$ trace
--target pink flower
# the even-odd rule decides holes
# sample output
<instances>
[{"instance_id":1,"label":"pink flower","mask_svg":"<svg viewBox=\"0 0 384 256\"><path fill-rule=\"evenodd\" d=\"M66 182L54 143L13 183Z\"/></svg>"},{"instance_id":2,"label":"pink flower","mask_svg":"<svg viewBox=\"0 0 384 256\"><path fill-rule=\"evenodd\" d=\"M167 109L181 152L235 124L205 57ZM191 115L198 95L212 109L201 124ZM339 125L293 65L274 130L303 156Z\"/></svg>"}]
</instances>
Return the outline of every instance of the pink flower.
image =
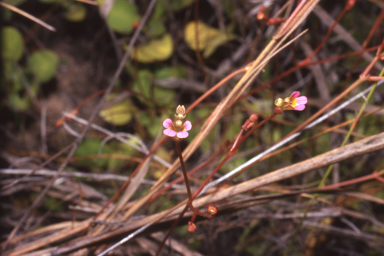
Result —
<instances>
[{"instance_id":1,"label":"pink flower","mask_svg":"<svg viewBox=\"0 0 384 256\"><path fill-rule=\"evenodd\" d=\"M188 137L188 135L189 135L187 131L191 130L192 126L191 122L190 121L186 121L181 127L180 129L175 129L175 126L172 120L168 118L169 119L164 120L163 125L164 128L166 128L163 132L166 136L173 137L177 136L178 138L182 139ZM178 122L182 122L179 120L175 121Z\"/></svg>"},{"instance_id":2,"label":"pink flower","mask_svg":"<svg viewBox=\"0 0 384 256\"><path fill-rule=\"evenodd\" d=\"M305 109L305 105L307 102L307 97L305 96L298 97L300 96L300 92L296 91L292 93L290 97L287 97L283 99L281 98L275 100L275 105L281 109L282 110L294 110L301 111Z\"/></svg>"}]
</instances>

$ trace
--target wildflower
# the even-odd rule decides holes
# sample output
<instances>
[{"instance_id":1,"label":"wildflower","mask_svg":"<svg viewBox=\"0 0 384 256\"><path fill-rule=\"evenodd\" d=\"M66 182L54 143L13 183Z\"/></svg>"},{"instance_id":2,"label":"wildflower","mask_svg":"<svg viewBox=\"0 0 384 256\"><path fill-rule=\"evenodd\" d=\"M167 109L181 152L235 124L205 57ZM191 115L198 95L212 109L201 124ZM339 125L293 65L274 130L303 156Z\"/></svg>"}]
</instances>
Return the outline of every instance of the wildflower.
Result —
<instances>
[{"instance_id":1,"label":"wildflower","mask_svg":"<svg viewBox=\"0 0 384 256\"><path fill-rule=\"evenodd\" d=\"M275 101L275 105L282 110L294 110L301 111L305 109L305 105L307 102L307 97L305 96L298 97L300 96L300 92L296 91L292 93L290 97L287 97L283 99L281 98L276 99Z\"/></svg>"},{"instance_id":2,"label":"wildflower","mask_svg":"<svg viewBox=\"0 0 384 256\"><path fill-rule=\"evenodd\" d=\"M189 134L188 131L191 130L192 126L191 122L189 121L184 122L184 125L182 120L186 117L185 113L185 109L184 106L179 105L176 110L177 115L175 113L176 121L174 122L169 118L163 121L163 127L166 128L163 132L166 136L173 137L177 136L176 137L180 139L186 138Z\"/></svg>"}]
</instances>

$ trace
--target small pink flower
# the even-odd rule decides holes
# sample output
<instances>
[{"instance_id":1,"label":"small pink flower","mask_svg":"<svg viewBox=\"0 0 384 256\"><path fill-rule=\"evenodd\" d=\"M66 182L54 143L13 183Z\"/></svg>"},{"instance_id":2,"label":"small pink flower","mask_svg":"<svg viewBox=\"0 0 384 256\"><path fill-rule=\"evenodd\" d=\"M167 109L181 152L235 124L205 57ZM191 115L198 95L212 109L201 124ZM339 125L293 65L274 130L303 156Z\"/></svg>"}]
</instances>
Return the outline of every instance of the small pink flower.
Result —
<instances>
[{"instance_id":1,"label":"small pink flower","mask_svg":"<svg viewBox=\"0 0 384 256\"><path fill-rule=\"evenodd\" d=\"M169 119L164 120L163 125L164 128L166 128L163 132L166 136L173 137L177 136L178 138L182 139L188 137L189 133L187 131L191 130L192 126L191 122L189 121L187 121L182 125L180 130L176 129L175 130L175 126L172 120L168 118ZM182 121L178 120L176 122L180 121L180 122Z\"/></svg>"},{"instance_id":2,"label":"small pink flower","mask_svg":"<svg viewBox=\"0 0 384 256\"><path fill-rule=\"evenodd\" d=\"M296 91L292 93L290 97L286 97L285 99L280 98L275 100L275 105L281 109L282 110L294 110L301 111L305 109L305 105L307 102L307 97L305 96L298 97L300 96L300 92Z\"/></svg>"}]
</instances>

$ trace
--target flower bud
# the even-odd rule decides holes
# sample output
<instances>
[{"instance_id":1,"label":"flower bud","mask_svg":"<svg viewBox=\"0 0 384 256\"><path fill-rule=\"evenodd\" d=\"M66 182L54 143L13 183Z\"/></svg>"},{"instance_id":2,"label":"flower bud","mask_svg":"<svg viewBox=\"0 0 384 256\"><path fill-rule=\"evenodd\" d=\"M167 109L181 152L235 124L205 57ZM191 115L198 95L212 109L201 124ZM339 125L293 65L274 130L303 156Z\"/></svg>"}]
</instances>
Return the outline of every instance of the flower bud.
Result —
<instances>
[{"instance_id":1,"label":"flower bud","mask_svg":"<svg viewBox=\"0 0 384 256\"><path fill-rule=\"evenodd\" d=\"M179 105L176 109L176 113L180 115L185 115L185 109L184 105Z\"/></svg>"},{"instance_id":2,"label":"flower bud","mask_svg":"<svg viewBox=\"0 0 384 256\"><path fill-rule=\"evenodd\" d=\"M255 122L258 118L259 116L255 113L251 114L251 115L249 119L253 122Z\"/></svg>"},{"instance_id":3,"label":"flower bud","mask_svg":"<svg viewBox=\"0 0 384 256\"><path fill-rule=\"evenodd\" d=\"M275 114L282 114L283 112L283 110L281 108L277 107L276 106L274 110Z\"/></svg>"},{"instance_id":4,"label":"flower bud","mask_svg":"<svg viewBox=\"0 0 384 256\"><path fill-rule=\"evenodd\" d=\"M190 233L194 233L196 229L196 225L194 223L190 222L188 222L188 230Z\"/></svg>"},{"instance_id":5,"label":"flower bud","mask_svg":"<svg viewBox=\"0 0 384 256\"><path fill-rule=\"evenodd\" d=\"M208 212L210 215L214 215L217 214L218 210L216 206L211 204L211 205L208 206Z\"/></svg>"},{"instance_id":6,"label":"flower bud","mask_svg":"<svg viewBox=\"0 0 384 256\"><path fill-rule=\"evenodd\" d=\"M176 109L176 113L178 114L175 114L176 119L181 120L182 120L186 117L185 112L185 107L183 105L179 105Z\"/></svg>"}]
</instances>

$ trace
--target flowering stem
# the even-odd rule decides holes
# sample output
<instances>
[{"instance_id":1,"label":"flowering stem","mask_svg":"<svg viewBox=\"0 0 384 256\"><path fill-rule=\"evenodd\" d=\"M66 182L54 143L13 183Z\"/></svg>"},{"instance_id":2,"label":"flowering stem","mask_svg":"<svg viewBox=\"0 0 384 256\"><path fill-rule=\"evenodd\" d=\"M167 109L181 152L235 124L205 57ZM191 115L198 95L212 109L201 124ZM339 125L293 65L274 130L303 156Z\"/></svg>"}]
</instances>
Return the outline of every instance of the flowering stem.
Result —
<instances>
[{"instance_id":1,"label":"flowering stem","mask_svg":"<svg viewBox=\"0 0 384 256\"><path fill-rule=\"evenodd\" d=\"M190 185L186 170L185 165L183 159L182 153L181 152L180 143L179 141L175 141L175 143L178 155L182 169L183 174L187 190L189 201L193 200L192 199L192 195L190 187Z\"/></svg>"},{"instance_id":2,"label":"flowering stem","mask_svg":"<svg viewBox=\"0 0 384 256\"><path fill-rule=\"evenodd\" d=\"M212 215L205 213L200 212L198 209L194 208L194 207L192 204L193 199L190 187L189 179L188 178L187 173L183 159L180 146L180 142L179 141L175 141L176 147L180 162L184 178L187 190L188 196L188 201L187 205L193 212L192 220L193 218L193 221L197 214L203 217L210 218L212 218Z\"/></svg>"},{"instance_id":3,"label":"flowering stem","mask_svg":"<svg viewBox=\"0 0 384 256\"><path fill-rule=\"evenodd\" d=\"M252 133L263 125L277 115L275 112L268 117L253 127L252 128L252 129L243 136L240 140L238 144L239 146L243 143L245 139L249 137Z\"/></svg>"}]
</instances>

